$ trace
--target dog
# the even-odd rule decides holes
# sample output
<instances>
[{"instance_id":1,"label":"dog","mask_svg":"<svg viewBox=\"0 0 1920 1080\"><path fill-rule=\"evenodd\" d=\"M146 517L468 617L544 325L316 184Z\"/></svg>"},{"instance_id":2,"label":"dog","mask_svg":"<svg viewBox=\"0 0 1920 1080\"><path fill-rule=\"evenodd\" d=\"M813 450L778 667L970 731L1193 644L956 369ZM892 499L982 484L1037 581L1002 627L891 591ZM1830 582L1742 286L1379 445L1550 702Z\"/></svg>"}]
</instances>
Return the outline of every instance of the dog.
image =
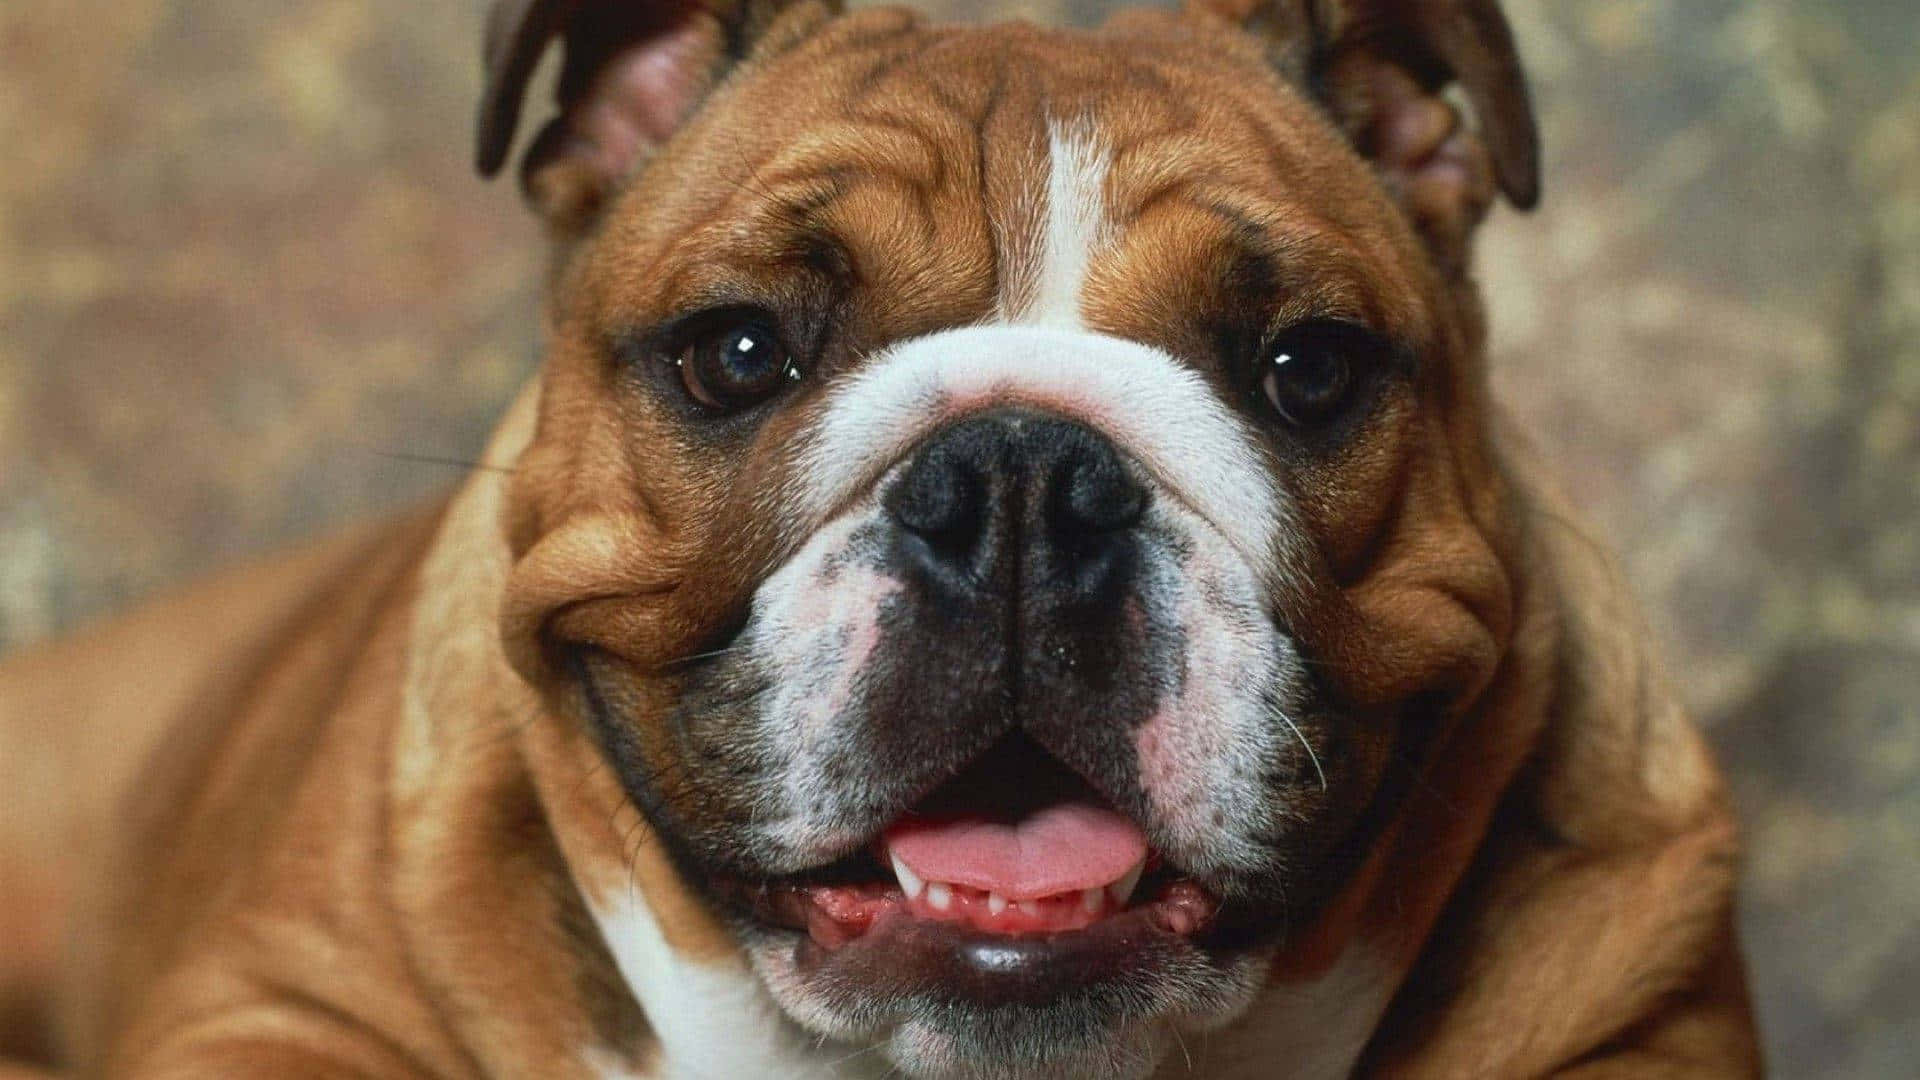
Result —
<instances>
[{"instance_id":1,"label":"dog","mask_svg":"<svg viewBox=\"0 0 1920 1080\"><path fill-rule=\"evenodd\" d=\"M1183 11L1122 11L1096 30L932 26L913 13L804 0L501 0L490 17L477 163L490 176L506 166L535 65L561 43L557 112L520 158L523 190L554 241L543 363L465 484L443 503L202 587L84 636L13 659L1 676L8 938L0 979L15 1016L38 1015L60 984L61 1066L75 1076L828 1078L1748 1076L1760 1070L1733 918L1738 836L1710 753L1661 680L1630 601L1490 396L1471 237L1497 198L1530 208L1539 191L1536 126L1508 25L1492 0L1193 0Z\"/></svg>"}]
</instances>

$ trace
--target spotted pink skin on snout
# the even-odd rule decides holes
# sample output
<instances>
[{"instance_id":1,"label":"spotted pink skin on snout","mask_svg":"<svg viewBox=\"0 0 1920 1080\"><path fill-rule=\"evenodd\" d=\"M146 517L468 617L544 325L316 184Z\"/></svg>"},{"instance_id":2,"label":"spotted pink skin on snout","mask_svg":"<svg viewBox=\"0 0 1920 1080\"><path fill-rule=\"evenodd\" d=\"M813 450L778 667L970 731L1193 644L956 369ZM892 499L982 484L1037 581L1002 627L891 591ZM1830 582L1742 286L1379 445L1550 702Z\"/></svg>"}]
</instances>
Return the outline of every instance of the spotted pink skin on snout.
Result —
<instances>
[{"instance_id":1,"label":"spotted pink skin on snout","mask_svg":"<svg viewBox=\"0 0 1920 1080\"><path fill-rule=\"evenodd\" d=\"M1221 850L1238 836L1243 847L1245 821L1258 804L1257 765L1271 750L1274 724L1256 691L1276 682L1275 665L1281 662L1271 631L1258 610L1245 600L1224 605L1210 598L1217 591L1204 585L1234 581L1236 562L1224 542L1200 542L1182 569L1188 580L1174 611L1174 623L1183 630L1185 676L1177 692L1164 699L1133 735L1139 782L1172 844L1183 849Z\"/></svg>"},{"instance_id":2,"label":"spotted pink skin on snout","mask_svg":"<svg viewBox=\"0 0 1920 1080\"><path fill-rule=\"evenodd\" d=\"M904 821L888 829L884 837L888 851L921 878L998 894L1011 901L1029 900L1105 887L1122 879L1148 856L1147 838L1133 822L1111 810L1081 801L1048 806L1017 822L1005 823L976 818Z\"/></svg>"},{"instance_id":3,"label":"spotted pink skin on snout","mask_svg":"<svg viewBox=\"0 0 1920 1080\"><path fill-rule=\"evenodd\" d=\"M826 738L836 720L852 709L857 681L879 649L882 640L881 613L886 602L903 588L897 579L865 567L848 567L833 579L815 582L799 593L786 621L793 630L817 633L836 632L845 633L843 647L831 665L834 673L827 693L801 711L802 731L810 738Z\"/></svg>"}]
</instances>

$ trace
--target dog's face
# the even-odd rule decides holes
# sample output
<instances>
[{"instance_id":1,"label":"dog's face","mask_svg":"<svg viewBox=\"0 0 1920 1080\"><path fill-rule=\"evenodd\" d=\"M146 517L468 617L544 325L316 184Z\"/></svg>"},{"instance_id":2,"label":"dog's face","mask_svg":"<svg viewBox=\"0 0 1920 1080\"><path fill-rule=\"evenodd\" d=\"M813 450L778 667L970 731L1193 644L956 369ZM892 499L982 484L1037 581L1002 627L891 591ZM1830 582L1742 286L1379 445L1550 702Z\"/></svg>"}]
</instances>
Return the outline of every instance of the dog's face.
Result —
<instances>
[{"instance_id":1,"label":"dog's face","mask_svg":"<svg viewBox=\"0 0 1920 1080\"><path fill-rule=\"evenodd\" d=\"M507 641L517 663L587 728L691 888L730 922L775 1001L813 1033L884 1046L908 1075L1139 1075L1183 1036L1231 1020L1355 877L1434 732L1468 707L1503 655L1512 609L1499 485L1486 456L1476 308L1460 274L1466 235L1491 198L1497 160L1403 69L1308 19L1269 44L1210 14L1130 16L1098 32L929 27L900 13L747 9L674 14L579 41L571 126L540 140L529 186L569 241L556 286L539 430L515 477ZM1347 87L1334 107L1289 87L1284 55L1294 44ZM718 55L752 51L679 127Z\"/></svg>"}]
</instances>

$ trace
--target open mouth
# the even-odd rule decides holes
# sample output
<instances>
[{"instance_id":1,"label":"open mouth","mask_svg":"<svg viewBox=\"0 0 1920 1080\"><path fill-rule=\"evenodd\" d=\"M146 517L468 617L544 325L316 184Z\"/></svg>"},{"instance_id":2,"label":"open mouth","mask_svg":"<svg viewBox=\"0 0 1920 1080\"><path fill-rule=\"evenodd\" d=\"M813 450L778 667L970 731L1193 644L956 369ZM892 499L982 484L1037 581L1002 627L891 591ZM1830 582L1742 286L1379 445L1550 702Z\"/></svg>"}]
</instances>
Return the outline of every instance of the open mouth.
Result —
<instances>
[{"instance_id":1,"label":"open mouth","mask_svg":"<svg viewBox=\"0 0 1920 1080\"><path fill-rule=\"evenodd\" d=\"M762 923L804 932L816 960L855 946L901 947L906 953L947 952L960 961L991 956L991 967L1030 969L1070 958L1082 976L1091 972L1087 959L1101 953L1116 964L1149 942L1202 937L1220 912L1220 900L1153 850L1143 829L1068 770L1024 740L1015 738L993 750L885 827L861 853L820 870L734 890Z\"/></svg>"}]
</instances>

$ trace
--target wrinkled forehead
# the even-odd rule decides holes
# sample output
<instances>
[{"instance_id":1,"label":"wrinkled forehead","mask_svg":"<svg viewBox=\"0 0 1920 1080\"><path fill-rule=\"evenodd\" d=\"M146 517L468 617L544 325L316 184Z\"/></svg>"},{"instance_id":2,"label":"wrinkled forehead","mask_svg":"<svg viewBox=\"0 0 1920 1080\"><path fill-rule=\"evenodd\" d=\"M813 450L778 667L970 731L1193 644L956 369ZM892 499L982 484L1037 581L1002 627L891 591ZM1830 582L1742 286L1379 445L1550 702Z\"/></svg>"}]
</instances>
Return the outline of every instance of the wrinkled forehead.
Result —
<instances>
[{"instance_id":1,"label":"wrinkled forehead","mask_svg":"<svg viewBox=\"0 0 1920 1080\"><path fill-rule=\"evenodd\" d=\"M1313 107L1258 63L1205 40L1162 30L1062 31L1025 26L927 27L893 13L867 12L768 64L747 68L653 164L616 208L588 263L602 311L625 319L761 298L771 304L806 303L793 293L851 282L866 296L865 333L875 343L983 321L1078 327L1154 343L1184 357L1206 353L1233 320L1277 324L1321 316L1364 322L1417 348L1429 338L1432 288L1418 245L1366 167Z\"/></svg>"}]
</instances>

